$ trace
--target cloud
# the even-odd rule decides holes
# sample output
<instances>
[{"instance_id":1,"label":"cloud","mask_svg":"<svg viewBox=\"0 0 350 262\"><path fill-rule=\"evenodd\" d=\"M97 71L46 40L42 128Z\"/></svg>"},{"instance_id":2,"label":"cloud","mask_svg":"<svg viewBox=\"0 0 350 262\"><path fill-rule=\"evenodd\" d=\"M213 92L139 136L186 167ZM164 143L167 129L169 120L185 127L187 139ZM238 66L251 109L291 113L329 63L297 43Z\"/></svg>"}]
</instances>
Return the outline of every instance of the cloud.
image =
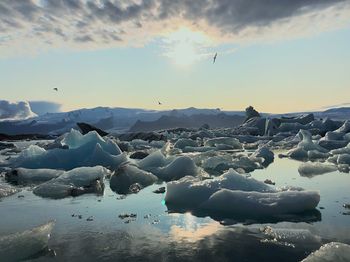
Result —
<instances>
[{"instance_id":1,"label":"cloud","mask_svg":"<svg viewBox=\"0 0 350 262\"><path fill-rule=\"evenodd\" d=\"M30 118L36 116L36 114L32 112L31 108L29 103L24 101L18 102L11 102L4 100L0 100L0 121L7 120L21 120Z\"/></svg>"},{"instance_id":2,"label":"cloud","mask_svg":"<svg viewBox=\"0 0 350 262\"><path fill-rule=\"evenodd\" d=\"M236 43L266 40L274 40L301 36L342 27L349 24L350 8L350 1L346 0L182 0L134 0L130 1L122 0L23 0L19 1L3 0L0 3L0 51L19 50L50 48L95 49L129 45L136 46L141 46L148 42L180 27L186 26L195 31L203 32L213 39L216 44L225 43Z\"/></svg>"},{"instance_id":3,"label":"cloud","mask_svg":"<svg viewBox=\"0 0 350 262\"><path fill-rule=\"evenodd\" d=\"M46 101L29 101L30 106L32 111L33 112L38 115L42 115L48 113L54 113L62 111L61 110L61 106L63 105L54 102Z\"/></svg>"}]
</instances>

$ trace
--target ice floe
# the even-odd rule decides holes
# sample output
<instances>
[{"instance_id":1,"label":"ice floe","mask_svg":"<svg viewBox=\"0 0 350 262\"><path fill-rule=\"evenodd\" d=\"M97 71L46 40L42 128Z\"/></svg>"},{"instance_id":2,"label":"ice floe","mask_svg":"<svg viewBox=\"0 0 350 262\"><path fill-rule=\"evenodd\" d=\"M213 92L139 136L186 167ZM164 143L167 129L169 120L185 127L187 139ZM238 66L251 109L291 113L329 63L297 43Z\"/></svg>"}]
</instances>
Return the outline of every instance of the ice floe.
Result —
<instances>
[{"instance_id":1,"label":"ice floe","mask_svg":"<svg viewBox=\"0 0 350 262\"><path fill-rule=\"evenodd\" d=\"M126 164L119 167L116 171L111 177L110 181L110 185L111 189L115 191L119 194L126 194L130 193L130 186L136 183L142 187L146 187L153 184L158 180L156 176L149 172L142 170L135 166Z\"/></svg>"},{"instance_id":2,"label":"ice floe","mask_svg":"<svg viewBox=\"0 0 350 262\"><path fill-rule=\"evenodd\" d=\"M64 173L58 177L41 184L34 188L33 192L37 195L42 197L55 198L63 198L69 196L77 196L86 193L102 193L104 188L104 178L111 175L109 170L101 166L96 166L94 167L82 167L71 170Z\"/></svg>"},{"instance_id":3,"label":"ice floe","mask_svg":"<svg viewBox=\"0 0 350 262\"><path fill-rule=\"evenodd\" d=\"M69 146L69 149L55 148L50 150L46 150L43 148L36 145L31 145L20 153L19 156L12 160L12 166L16 167L33 168L40 168L59 169L70 170L77 167L102 165L115 170L123 162L127 161L127 157L126 153L122 153L116 143L111 140L106 141L102 138L94 131L84 135L78 134L76 130L71 130L71 132L64 135L62 143Z\"/></svg>"},{"instance_id":4,"label":"ice floe","mask_svg":"<svg viewBox=\"0 0 350 262\"><path fill-rule=\"evenodd\" d=\"M54 178L56 178L64 173L64 171L52 169L33 169L19 168L15 168L5 174L6 180L12 183L23 185L28 184L36 184L45 182Z\"/></svg>"},{"instance_id":5,"label":"ice floe","mask_svg":"<svg viewBox=\"0 0 350 262\"><path fill-rule=\"evenodd\" d=\"M231 169L228 172L219 177L202 181L197 178L186 177L177 181L167 183L167 192L165 198L167 206L171 208L173 207L188 210L202 210L210 213L250 217L266 217L287 214L295 214L310 210L314 210L320 200L319 192L313 191L292 190L292 188L283 191L277 189L262 182L238 173Z\"/></svg>"}]
</instances>

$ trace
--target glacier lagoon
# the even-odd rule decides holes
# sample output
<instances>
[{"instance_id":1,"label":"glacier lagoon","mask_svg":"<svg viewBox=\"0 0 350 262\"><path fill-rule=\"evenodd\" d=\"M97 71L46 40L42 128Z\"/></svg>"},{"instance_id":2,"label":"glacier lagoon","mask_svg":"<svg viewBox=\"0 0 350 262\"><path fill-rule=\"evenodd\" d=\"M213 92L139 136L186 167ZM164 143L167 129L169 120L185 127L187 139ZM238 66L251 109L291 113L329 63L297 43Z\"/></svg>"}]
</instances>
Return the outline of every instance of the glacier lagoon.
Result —
<instances>
[{"instance_id":1,"label":"glacier lagoon","mask_svg":"<svg viewBox=\"0 0 350 262\"><path fill-rule=\"evenodd\" d=\"M169 212L164 200L165 194L156 194L152 192L167 183L155 184L145 188L136 194L130 194L124 197L111 190L108 179L106 180L103 195L88 194L60 199L47 199L34 195L30 188L22 187L20 192L2 199L0 203L0 235L3 236L30 229L54 219L55 223L46 249L28 258L33 261L71 261L80 260L87 261L168 260L174 261L181 260L202 261L203 259L227 261L232 259L240 261L300 261L326 243L334 241L350 244L349 211L342 205L350 202L348 174L336 171L311 177L303 177L298 173L299 161L275 158L274 162L265 169L259 169L251 172L251 176L260 181L268 179L275 182L278 187L289 186L302 187L308 190L318 190L321 197L316 212L306 216L295 216L285 220L260 223L256 221L238 221L214 219L208 216L200 217L187 212Z\"/></svg>"}]
</instances>

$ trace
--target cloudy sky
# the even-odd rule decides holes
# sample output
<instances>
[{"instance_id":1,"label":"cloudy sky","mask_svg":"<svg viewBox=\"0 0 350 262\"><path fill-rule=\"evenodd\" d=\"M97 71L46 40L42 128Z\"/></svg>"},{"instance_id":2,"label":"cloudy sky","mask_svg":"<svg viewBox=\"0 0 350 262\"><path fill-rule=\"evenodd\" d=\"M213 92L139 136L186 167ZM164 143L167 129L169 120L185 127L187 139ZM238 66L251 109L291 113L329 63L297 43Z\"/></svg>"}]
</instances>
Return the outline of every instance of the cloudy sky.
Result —
<instances>
[{"instance_id":1,"label":"cloudy sky","mask_svg":"<svg viewBox=\"0 0 350 262\"><path fill-rule=\"evenodd\" d=\"M64 111L83 107L110 106L149 108L180 108L192 106L225 109L230 110L243 109L250 103L261 111L270 112L300 111L321 108L329 105L347 103L350 96L350 79L349 75L350 61L350 0L136 0L132 1L120 0L0 0L0 99L12 101L24 100L33 101L49 101L61 104ZM212 57L217 51L218 55L216 63L212 64ZM158 100L164 103L158 107Z\"/></svg>"}]
</instances>

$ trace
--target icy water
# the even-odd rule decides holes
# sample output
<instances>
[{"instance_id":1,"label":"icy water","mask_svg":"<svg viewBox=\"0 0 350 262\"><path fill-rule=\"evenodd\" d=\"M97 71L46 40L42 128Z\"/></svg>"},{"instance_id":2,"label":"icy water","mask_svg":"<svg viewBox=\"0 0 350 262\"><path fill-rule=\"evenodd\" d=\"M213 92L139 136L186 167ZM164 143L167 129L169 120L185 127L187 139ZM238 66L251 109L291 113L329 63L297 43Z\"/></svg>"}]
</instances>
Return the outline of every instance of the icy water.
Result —
<instances>
[{"instance_id":1,"label":"icy water","mask_svg":"<svg viewBox=\"0 0 350 262\"><path fill-rule=\"evenodd\" d=\"M292 160L278 158L266 169L252 172L253 177L262 181L268 178L276 182L276 186L292 185L320 191L321 199L318 208L320 215L316 222L281 222L274 224L224 225L208 217L198 218L189 213L183 214L168 213L167 208L163 203L164 194L156 194L151 191L165 185L154 185L144 189L137 194L130 195L123 199L111 190L107 180L103 197L89 194L77 197L58 200L44 199L36 196L27 188L12 196L3 199L0 203L0 236L29 229L54 219L56 223L49 242L49 247L52 251L38 255L33 261L299 261L326 242L337 241L350 244L350 215L344 215L349 211L342 207L344 203L350 203L350 189L349 174L334 172L309 178L301 177L297 170L300 163ZM136 213L136 218L121 219L117 216L124 213Z\"/></svg>"}]
</instances>

